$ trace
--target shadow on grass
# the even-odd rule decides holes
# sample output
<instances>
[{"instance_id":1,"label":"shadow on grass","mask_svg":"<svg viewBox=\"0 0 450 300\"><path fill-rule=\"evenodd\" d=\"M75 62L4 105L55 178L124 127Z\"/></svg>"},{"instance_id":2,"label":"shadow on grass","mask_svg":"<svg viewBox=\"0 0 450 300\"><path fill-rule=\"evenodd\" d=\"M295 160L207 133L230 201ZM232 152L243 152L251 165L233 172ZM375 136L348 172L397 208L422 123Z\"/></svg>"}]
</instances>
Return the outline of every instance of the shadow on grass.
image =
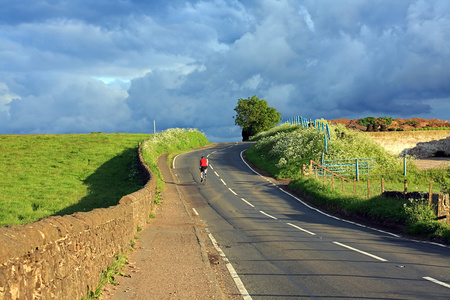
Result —
<instances>
[{"instance_id":1,"label":"shadow on grass","mask_svg":"<svg viewBox=\"0 0 450 300\"><path fill-rule=\"evenodd\" d=\"M120 199L124 196L140 189L144 186L145 182L140 178L138 170L138 155L137 148L132 148L124 150L121 154L111 159L102 165L92 174L85 179L83 183L88 186L88 195L84 197L77 203L61 210L53 215L65 215L77 212L83 212L90 211L97 208L106 208L110 206L117 205Z\"/></svg>"}]
</instances>

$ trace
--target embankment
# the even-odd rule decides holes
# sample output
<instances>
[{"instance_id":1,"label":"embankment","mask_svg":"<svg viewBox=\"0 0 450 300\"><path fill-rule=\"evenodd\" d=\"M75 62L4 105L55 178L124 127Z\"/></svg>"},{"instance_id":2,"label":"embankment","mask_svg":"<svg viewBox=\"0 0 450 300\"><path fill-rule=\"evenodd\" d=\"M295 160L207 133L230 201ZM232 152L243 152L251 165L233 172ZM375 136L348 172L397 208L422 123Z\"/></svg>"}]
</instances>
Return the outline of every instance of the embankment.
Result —
<instances>
[{"instance_id":1,"label":"embankment","mask_svg":"<svg viewBox=\"0 0 450 300\"><path fill-rule=\"evenodd\" d=\"M144 188L134 193L122 197L118 205L103 209L96 209L90 212L82 212L64 216L56 216L43 219L37 222L24 225L0 227L0 299L81 299L90 290L95 289L102 272L112 264L116 255L126 251L135 235L138 226L143 226L147 221L153 206L156 190L156 178L145 164L139 146L139 163L141 175L148 180Z\"/></svg>"},{"instance_id":2,"label":"embankment","mask_svg":"<svg viewBox=\"0 0 450 300\"><path fill-rule=\"evenodd\" d=\"M373 137L377 143L384 147L387 151L395 155L405 155L403 154L412 155L418 157L430 157L440 153L450 155L450 130L425 130L421 131L397 131L375 132L363 132Z\"/></svg>"}]
</instances>

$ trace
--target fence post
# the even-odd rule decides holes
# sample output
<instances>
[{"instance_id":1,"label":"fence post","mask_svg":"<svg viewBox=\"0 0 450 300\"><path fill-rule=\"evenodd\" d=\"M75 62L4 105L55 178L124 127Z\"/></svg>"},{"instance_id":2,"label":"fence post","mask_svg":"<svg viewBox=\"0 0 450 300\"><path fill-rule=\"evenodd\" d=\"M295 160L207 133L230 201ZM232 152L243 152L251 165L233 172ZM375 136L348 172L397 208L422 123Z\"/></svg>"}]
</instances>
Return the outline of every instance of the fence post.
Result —
<instances>
[{"instance_id":1,"label":"fence post","mask_svg":"<svg viewBox=\"0 0 450 300\"><path fill-rule=\"evenodd\" d=\"M385 190L385 185L384 178L381 178L381 193L383 194Z\"/></svg>"},{"instance_id":2,"label":"fence post","mask_svg":"<svg viewBox=\"0 0 450 300\"><path fill-rule=\"evenodd\" d=\"M302 165L302 169L301 172L303 178L305 176L305 172L306 168L304 164Z\"/></svg>"},{"instance_id":3,"label":"fence post","mask_svg":"<svg viewBox=\"0 0 450 300\"><path fill-rule=\"evenodd\" d=\"M359 181L359 169L358 164L358 160L357 158L355 163L356 173L356 180Z\"/></svg>"},{"instance_id":4,"label":"fence post","mask_svg":"<svg viewBox=\"0 0 450 300\"><path fill-rule=\"evenodd\" d=\"M335 181L334 174L332 174L332 189L335 190Z\"/></svg>"},{"instance_id":5,"label":"fence post","mask_svg":"<svg viewBox=\"0 0 450 300\"><path fill-rule=\"evenodd\" d=\"M356 179L354 179L354 195L357 196L356 182Z\"/></svg>"},{"instance_id":6,"label":"fence post","mask_svg":"<svg viewBox=\"0 0 450 300\"><path fill-rule=\"evenodd\" d=\"M342 189L344 195L345 193L345 185L344 178L341 178L342 182Z\"/></svg>"},{"instance_id":7,"label":"fence post","mask_svg":"<svg viewBox=\"0 0 450 300\"><path fill-rule=\"evenodd\" d=\"M329 140L331 141L331 137L328 124L327 123L326 127Z\"/></svg>"},{"instance_id":8,"label":"fence post","mask_svg":"<svg viewBox=\"0 0 450 300\"><path fill-rule=\"evenodd\" d=\"M405 177L407 172L406 169L406 157L405 155L403 159L404 169L404 175Z\"/></svg>"},{"instance_id":9,"label":"fence post","mask_svg":"<svg viewBox=\"0 0 450 300\"><path fill-rule=\"evenodd\" d=\"M433 181L430 181L429 197L429 206L431 206L432 202L432 197L433 185Z\"/></svg>"},{"instance_id":10,"label":"fence post","mask_svg":"<svg viewBox=\"0 0 450 300\"><path fill-rule=\"evenodd\" d=\"M327 171L323 170L323 176L324 180L323 178L323 184L326 185L326 172Z\"/></svg>"},{"instance_id":11,"label":"fence post","mask_svg":"<svg viewBox=\"0 0 450 300\"><path fill-rule=\"evenodd\" d=\"M310 160L309 171L309 178L311 178L312 174L312 160Z\"/></svg>"},{"instance_id":12,"label":"fence post","mask_svg":"<svg viewBox=\"0 0 450 300\"><path fill-rule=\"evenodd\" d=\"M367 180L368 195L368 199L370 199L370 179Z\"/></svg>"},{"instance_id":13,"label":"fence post","mask_svg":"<svg viewBox=\"0 0 450 300\"><path fill-rule=\"evenodd\" d=\"M404 196L406 197L408 186L408 181L406 178L404 181Z\"/></svg>"}]
</instances>

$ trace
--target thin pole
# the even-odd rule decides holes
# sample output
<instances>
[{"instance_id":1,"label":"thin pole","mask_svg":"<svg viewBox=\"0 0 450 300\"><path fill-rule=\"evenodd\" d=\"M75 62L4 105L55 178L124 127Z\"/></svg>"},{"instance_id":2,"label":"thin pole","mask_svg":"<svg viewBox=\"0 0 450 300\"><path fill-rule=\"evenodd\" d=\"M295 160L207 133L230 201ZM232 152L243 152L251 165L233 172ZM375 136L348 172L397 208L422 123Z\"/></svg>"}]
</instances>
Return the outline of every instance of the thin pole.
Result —
<instances>
[{"instance_id":1,"label":"thin pole","mask_svg":"<svg viewBox=\"0 0 450 300\"><path fill-rule=\"evenodd\" d=\"M433 181L430 181L429 197L429 205L433 204L432 203L432 199L433 185Z\"/></svg>"}]
</instances>

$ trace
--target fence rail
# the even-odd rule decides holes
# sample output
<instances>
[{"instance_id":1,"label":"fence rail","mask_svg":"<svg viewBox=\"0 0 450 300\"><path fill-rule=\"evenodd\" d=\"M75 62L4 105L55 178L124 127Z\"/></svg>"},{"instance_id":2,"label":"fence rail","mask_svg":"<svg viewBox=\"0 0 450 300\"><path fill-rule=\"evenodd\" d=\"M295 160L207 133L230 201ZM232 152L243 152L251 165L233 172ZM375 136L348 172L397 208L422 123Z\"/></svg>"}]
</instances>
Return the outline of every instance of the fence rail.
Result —
<instances>
[{"instance_id":1,"label":"fence rail","mask_svg":"<svg viewBox=\"0 0 450 300\"><path fill-rule=\"evenodd\" d=\"M368 158L346 159L329 159L327 160L322 158L321 165L331 171L337 174L344 176L355 176L358 181L360 175L370 175L370 171L375 169L375 162L374 158Z\"/></svg>"}]
</instances>

